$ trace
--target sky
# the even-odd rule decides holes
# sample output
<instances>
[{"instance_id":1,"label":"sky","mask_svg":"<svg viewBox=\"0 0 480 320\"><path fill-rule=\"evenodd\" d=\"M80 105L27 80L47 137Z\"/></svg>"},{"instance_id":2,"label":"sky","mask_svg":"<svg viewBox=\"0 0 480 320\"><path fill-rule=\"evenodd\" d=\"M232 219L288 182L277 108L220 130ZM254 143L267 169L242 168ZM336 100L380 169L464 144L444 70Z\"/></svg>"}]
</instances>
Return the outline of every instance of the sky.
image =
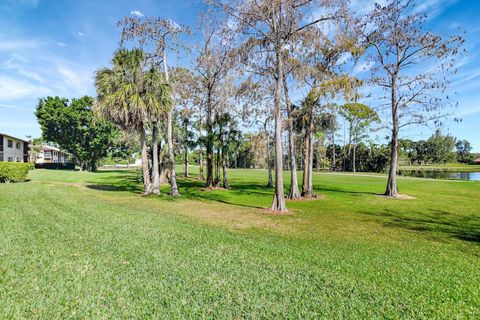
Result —
<instances>
[{"instance_id":1,"label":"sky","mask_svg":"<svg viewBox=\"0 0 480 320\"><path fill-rule=\"evenodd\" d=\"M57 96L71 98L95 94L93 83L93 73L98 68L108 66L114 50L118 47L119 31L115 22L126 16L157 16L171 19L179 23L194 26L201 5L196 0L176 1L139 0L133 1L84 0L80 1L58 0L0 0L0 95L0 132L22 138L28 136L39 137L41 132L33 112L40 97ZM462 118L461 122L446 119L441 129L460 139L465 139L471 142L475 152L480 152L480 24L477 19L480 14L480 1L462 0L419 0L416 10L427 12L429 17L428 28L441 35L449 35L460 27L465 33L467 54L458 59L458 72L449 76L452 84L451 90L458 93L453 97L459 106L453 111L455 116ZM402 137L415 140L428 138L436 128L432 126L405 128L401 133ZM359 13L364 13L376 1L354 0L351 7ZM177 63L190 64L190 58L180 58ZM362 70L358 65L355 71L361 76Z\"/></svg>"}]
</instances>

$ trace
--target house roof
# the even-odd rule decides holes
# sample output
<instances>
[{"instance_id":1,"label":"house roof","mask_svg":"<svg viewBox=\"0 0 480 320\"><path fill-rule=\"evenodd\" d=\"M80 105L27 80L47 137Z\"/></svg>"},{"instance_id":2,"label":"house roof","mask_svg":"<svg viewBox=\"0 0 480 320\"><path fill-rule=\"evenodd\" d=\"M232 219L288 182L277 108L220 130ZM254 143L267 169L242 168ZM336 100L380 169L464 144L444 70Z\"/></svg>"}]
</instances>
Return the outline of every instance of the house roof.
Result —
<instances>
[{"instance_id":1,"label":"house roof","mask_svg":"<svg viewBox=\"0 0 480 320\"><path fill-rule=\"evenodd\" d=\"M60 151L60 149L56 147L46 145L42 145L42 150L47 150Z\"/></svg>"},{"instance_id":2,"label":"house roof","mask_svg":"<svg viewBox=\"0 0 480 320\"><path fill-rule=\"evenodd\" d=\"M2 133L0 131L0 135L11 138L17 140L19 140L24 142L28 142L30 141L20 138L18 138L14 136L8 134Z\"/></svg>"}]
</instances>

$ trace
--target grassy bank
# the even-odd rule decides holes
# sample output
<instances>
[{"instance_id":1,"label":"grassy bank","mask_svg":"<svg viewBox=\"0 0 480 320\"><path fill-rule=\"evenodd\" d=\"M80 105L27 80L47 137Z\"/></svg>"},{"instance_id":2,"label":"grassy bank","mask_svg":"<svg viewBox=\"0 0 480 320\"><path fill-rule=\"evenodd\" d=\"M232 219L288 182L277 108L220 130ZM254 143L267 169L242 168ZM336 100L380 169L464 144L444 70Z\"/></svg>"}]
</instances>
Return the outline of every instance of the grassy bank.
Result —
<instances>
[{"instance_id":1,"label":"grassy bank","mask_svg":"<svg viewBox=\"0 0 480 320\"><path fill-rule=\"evenodd\" d=\"M314 175L315 191L321 196L318 201L288 202L292 214L279 216L266 213L262 208L270 206L273 190L265 187L267 173L261 170L231 170L232 190L201 191L202 183L193 178L178 180L182 197L174 199L167 195L146 198L139 195L141 188L135 171L104 171L95 173L36 170L30 173L31 182L0 185L0 314L6 318L204 318L444 318L478 318L480 314L480 182L460 182L399 178L400 192L417 198L412 200L390 200L375 195L384 191L385 177L322 173Z\"/></svg>"}]
</instances>

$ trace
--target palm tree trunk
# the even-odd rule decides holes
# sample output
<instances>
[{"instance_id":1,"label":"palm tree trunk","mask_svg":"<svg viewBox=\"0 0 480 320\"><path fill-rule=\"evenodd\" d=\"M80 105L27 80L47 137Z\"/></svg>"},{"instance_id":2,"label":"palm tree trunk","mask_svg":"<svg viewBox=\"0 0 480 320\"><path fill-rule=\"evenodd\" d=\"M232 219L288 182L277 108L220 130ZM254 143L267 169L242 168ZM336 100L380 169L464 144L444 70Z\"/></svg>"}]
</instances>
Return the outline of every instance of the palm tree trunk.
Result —
<instances>
[{"instance_id":1,"label":"palm tree trunk","mask_svg":"<svg viewBox=\"0 0 480 320\"><path fill-rule=\"evenodd\" d=\"M228 178L227 167L228 159L228 155L225 149L226 149L225 147L222 151L222 162L223 180L223 188L227 188L226 189L230 188Z\"/></svg>"},{"instance_id":2,"label":"palm tree trunk","mask_svg":"<svg viewBox=\"0 0 480 320\"><path fill-rule=\"evenodd\" d=\"M159 131L158 127L156 123L153 124L152 135L152 180L151 193L154 194L159 195L160 193L160 186L159 163L158 147L159 135Z\"/></svg>"},{"instance_id":3,"label":"palm tree trunk","mask_svg":"<svg viewBox=\"0 0 480 320\"><path fill-rule=\"evenodd\" d=\"M147 148L147 144L145 130L146 129L142 128L139 133L140 133L141 154L142 160L143 183L144 185L144 195L148 195L151 194L151 183L149 169L148 152Z\"/></svg>"}]
</instances>

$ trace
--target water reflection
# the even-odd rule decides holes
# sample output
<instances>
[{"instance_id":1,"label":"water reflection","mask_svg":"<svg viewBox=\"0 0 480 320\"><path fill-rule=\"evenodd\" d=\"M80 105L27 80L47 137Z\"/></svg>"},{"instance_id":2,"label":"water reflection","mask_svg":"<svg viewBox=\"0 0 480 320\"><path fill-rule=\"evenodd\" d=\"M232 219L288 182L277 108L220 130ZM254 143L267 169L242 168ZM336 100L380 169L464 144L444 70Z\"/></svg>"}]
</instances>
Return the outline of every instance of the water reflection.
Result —
<instances>
[{"instance_id":1,"label":"water reflection","mask_svg":"<svg viewBox=\"0 0 480 320\"><path fill-rule=\"evenodd\" d=\"M465 180L480 181L480 172L475 172L453 171L445 171L423 170L400 170L398 175L405 176L416 177L436 179L459 180Z\"/></svg>"}]
</instances>

